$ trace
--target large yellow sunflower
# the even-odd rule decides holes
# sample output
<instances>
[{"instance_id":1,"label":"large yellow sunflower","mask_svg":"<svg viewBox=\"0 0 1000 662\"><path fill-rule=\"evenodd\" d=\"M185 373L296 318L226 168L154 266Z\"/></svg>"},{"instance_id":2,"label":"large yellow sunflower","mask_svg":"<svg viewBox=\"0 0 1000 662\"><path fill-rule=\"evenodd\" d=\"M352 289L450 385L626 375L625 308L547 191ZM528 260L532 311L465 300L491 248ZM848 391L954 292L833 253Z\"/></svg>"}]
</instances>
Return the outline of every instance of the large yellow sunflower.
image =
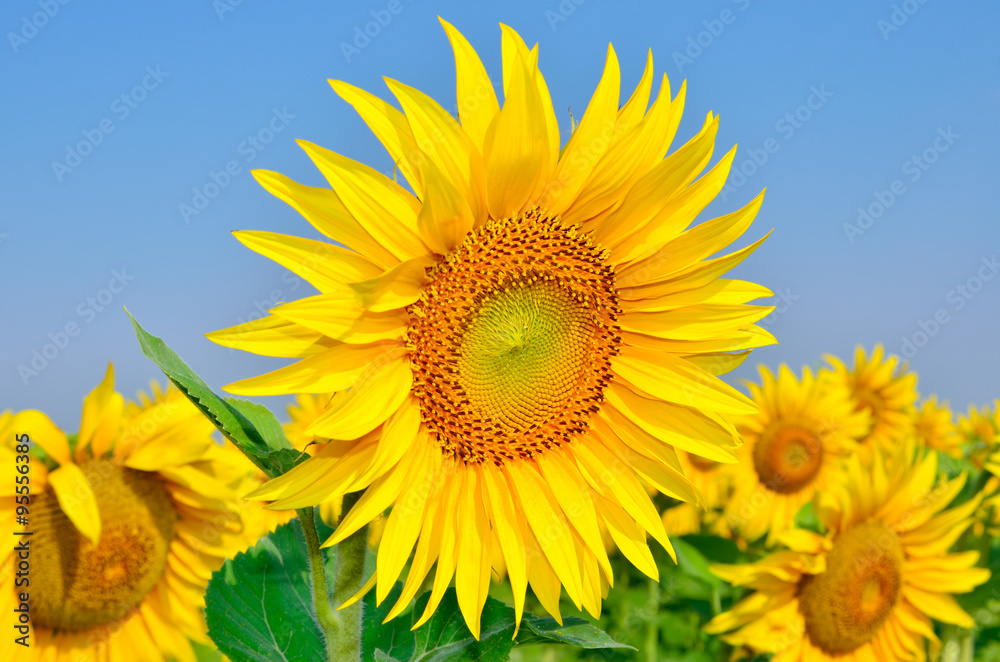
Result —
<instances>
[{"instance_id":1,"label":"large yellow sunflower","mask_svg":"<svg viewBox=\"0 0 1000 662\"><path fill-rule=\"evenodd\" d=\"M938 646L930 619L972 628L974 620L960 608L951 594L967 592L990 578L988 569L974 567L980 555L975 551L948 554L949 549L971 522L980 496L949 510L944 510L965 485L965 475L934 485L938 455L922 451L914 453L912 443L904 443L884 462L880 451L874 450L875 461L867 468L856 455L849 460L850 482L817 496L817 512L828 533L823 536L803 530L786 531L779 538L790 550L776 552L753 564L738 566L712 566L715 573L732 584L756 590L706 626L708 633L731 633L722 638L733 644L775 654L774 662L867 662L925 660L925 639Z\"/></svg>"},{"instance_id":2,"label":"large yellow sunflower","mask_svg":"<svg viewBox=\"0 0 1000 662\"><path fill-rule=\"evenodd\" d=\"M16 644L10 633L0 640L0 659L35 660L165 660L194 661L189 638L208 644L202 612L206 584L225 559L252 543L260 532L247 526L242 512L262 510L255 504L242 502L237 495L251 469L245 459L237 466L211 438L213 427L176 389L154 390L152 398L142 395L139 403L126 403L115 390L110 365L105 379L85 398L79 434L72 441L39 411L25 410L8 419L0 454L4 466L14 467L19 450L12 434L28 434L45 456L30 455L27 485L31 496L27 522L16 521L14 480L4 481L0 519L5 541L0 560L9 569L15 546L27 540L30 584L16 583L11 572L0 573L0 610L12 615L23 591L30 593L29 648ZM13 534L27 529L31 536Z\"/></svg>"},{"instance_id":3,"label":"large yellow sunflower","mask_svg":"<svg viewBox=\"0 0 1000 662\"><path fill-rule=\"evenodd\" d=\"M909 371L907 365L894 355L885 356L883 347L879 344L875 347L869 360L862 346L856 349L854 367L850 370L836 357L829 355L825 357L832 367L835 379L850 389L858 409L868 411L872 417L872 425L869 432L861 441L867 454L875 445L888 450L904 441L906 437L914 431L914 421L910 414L917 397L917 375Z\"/></svg>"},{"instance_id":4,"label":"large yellow sunflower","mask_svg":"<svg viewBox=\"0 0 1000 662\"><path fill-rule=\"evenodd\" d=\"M815 377L809 368L804 368L802 379L798 380L787 366L781 365L777 377L764 366L760 367L761 384L748 384L753 398L760 408L759 413L739 419L737 425L745 441L739 452L739 463L727 467L733 474L734 489L724 509L728 525L750 542L768 533L768 542L773 542L776 535L793 526L796 514L816 493L844 480L843 461L856 450L858 440L870 428L870 416L864 411L856 410L848 390L824 372Z\"/></svg>"},{"instance_id":5,"label":"large yellow sunflower","mask_svg":"<svg viewBox=\"0 0 1000 662\"><path fill-rule=\"evenodd\" d=\"M773 337L753 324L772 309L745 303L771 293L760 285L718 277L755 250L760 241L730 254L711 258L744 232L760 207L761 195L739 211L689 227L725 183L734 151L699 177L710 161L719 118L710 112L697 136L667 156L683 107L684 87L674 99L665 75L654 103L647 108L654 78L651 57L635 93L621 104L617 55L609 48L604 73L582 119L564 146L537 56L512 29L502 27L503 106L478 56L459 31L442 21L455 52L458 119L429 97L395 80L386 80L403 111L345 82L331 81L335 90L356 109L391 154L410 190L368 167L310 143L300 143L334 189L306 187L273 172L254 172L261 185L296 208L323 234L350 247L262 232L238 232L239 241L309 280L322 294L277 306L265 319L208 334L219 344L299 360L292 365L227 387L242 394L337 393L306 432L330 440L314 457L255 493L283 508L315 504L367 489L327 544L335 544L392 506L377 557L377 600L384 599L413 554L401 597L389 617L405 609L436 562L431 598L418 626L432 614L454 576L459 604L469 628L477 637L492 567L506 566L519 620L528 583L546 609L557 617L561 586L576 605L599 614L602 591L613 579L600 532L606 528L626 556L652 577L658 575L645 539L647 532L669 551L671 545L643 484L685 501L697 498L676 457L675 447L716 461L733 461L738 437L727 416L755 412L753 403L716 377Z\"/></svg>"}]
</instances>

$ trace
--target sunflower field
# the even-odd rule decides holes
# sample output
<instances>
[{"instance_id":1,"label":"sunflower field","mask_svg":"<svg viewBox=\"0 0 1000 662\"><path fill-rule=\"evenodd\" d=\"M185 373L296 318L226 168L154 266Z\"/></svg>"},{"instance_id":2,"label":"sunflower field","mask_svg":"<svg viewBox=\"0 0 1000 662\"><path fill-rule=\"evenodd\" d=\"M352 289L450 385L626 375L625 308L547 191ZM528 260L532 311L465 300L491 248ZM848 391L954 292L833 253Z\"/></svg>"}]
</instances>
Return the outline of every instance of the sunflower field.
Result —
<instances>
[{"instance_id":1,"label":"sunflower field","mask_svg":"<svg viewBox=\"0 0 1000 662\"><path fill-rule=\"evenodd\" d=\"M728 202L738 149L720 143L717 112L681 124L701 81L666 74L650 49L638 78L627 76L614 45L607 46L595 90L564 125L535 45L502 23L499 43L472 43L452 22L438 18L454 65L455 106L387 76L385 98L347 80L329 80L333 93L356 113L391 159L391 173L304 139L295 141L325 182L315 186L255 164L252 179L294 212L299 232L237 229L234 239L311 287L275 297L252 318L205 333L220 363L249 353L271 361L229 383L216 383L214 368L179 356L182 336L146 322L152 307L133 301L120 316L157 379L131 399L120 392L112 362L84 396L78 424L67 429L41 408L7 407L0 415L4 468L0 604L9 621L0 659L51 661L565 662L570 661L988 662L1000 657L1000 403L962 408L923 390L907 354L883 343L856 344L853 355L818 354L801 367L781 358L773 285L740 277L766 250L770 230L753 223L774 196L754 191L742 205ZM340 48L349 63L408 5L392 2L370 13L380 31ZM581 4L567 0L544 14L554 32ZM275 109L268 141L294 141L280 133L294 115ZM718 25L732 25L749 1L718 12ZM698 35L682 56L692 62L711 46ZM924 344L949 322L936 313L934 328L921 321ZM240 172L226 164L227 184L213 171L217 195ZM706 20L706 34L721 37L724 28ZM160 84L154 69L142 97ZM239 5L223 2L220 22Z\"/></svg>"}]
</instances>

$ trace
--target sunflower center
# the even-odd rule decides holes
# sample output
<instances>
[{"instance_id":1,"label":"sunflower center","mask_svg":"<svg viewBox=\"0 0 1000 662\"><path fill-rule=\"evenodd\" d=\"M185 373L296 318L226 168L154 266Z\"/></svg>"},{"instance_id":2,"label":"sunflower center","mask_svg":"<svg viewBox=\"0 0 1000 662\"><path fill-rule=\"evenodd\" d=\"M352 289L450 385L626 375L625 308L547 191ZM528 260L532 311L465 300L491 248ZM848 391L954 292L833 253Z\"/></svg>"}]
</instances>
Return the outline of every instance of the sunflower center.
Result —
<instances>
[{"instance_id":1,"label":"sunflower center","mask_svg":"<svg viewBox=\"0 0 1000 662\"><path fill-rule=\"evenodd\" d=\"M783 494L789 494L799 491L811 483L822 467L823 453L822 443L812 431L798 425L789 425L766 431L757 442L753 452L755 469L762 484L773 491Z\"/></svg>"},{"instance_id":2,"label":"sunflower center","mask_svg":"<svg viewBox=\"0 0 1000 662\"><path fill-rule=\"evenodd\" d=\"M517 218L490 221L471 235L431 271L421 299L410 307L411 323L407 333L415 395L420 402L425 424L446 452L466 462L496 462L529 457L557 446L584 431L611 378L610 360L617 352L620 339L615 321L618 313L613 271L605 262L607 255L586 237L533 210Z\"/></svg>"},{"instance_id":3,"label":"sunflower center","mask_svg":"<svg viewBox=\"0 0 1000 662\"><path fill-rule=\"evenodd\" d=\"M901 596L903 550L896 534L881 522L867 522L854 527L840 536L827 557L827 570L823 574L806 577L800 590L799 608L805 619L806 632L813 644L829 654L839 654L855 650L873 638L891 614Z\"/></svg>"},{"instance_id":4,"label":"sunflower center","mask_svg":"<svg viewBox=\"0 0 1000 662\"><path fill-rule=\"evenodd\" d=\"M55 494L49 489L35 497L32 507L34 530L33 545L45 552L33 556L31 606L36 624L51 628L77 630L104 624L120 619L140 603L162 576L174 530L176 514L168 492L155 475L117 465L105 460L93 460L79 465L95 494L102 527L99 543L95 546L78 531L60 507ZM75 499L71 492L64 499Z\"/></svg>"}]
</instances>

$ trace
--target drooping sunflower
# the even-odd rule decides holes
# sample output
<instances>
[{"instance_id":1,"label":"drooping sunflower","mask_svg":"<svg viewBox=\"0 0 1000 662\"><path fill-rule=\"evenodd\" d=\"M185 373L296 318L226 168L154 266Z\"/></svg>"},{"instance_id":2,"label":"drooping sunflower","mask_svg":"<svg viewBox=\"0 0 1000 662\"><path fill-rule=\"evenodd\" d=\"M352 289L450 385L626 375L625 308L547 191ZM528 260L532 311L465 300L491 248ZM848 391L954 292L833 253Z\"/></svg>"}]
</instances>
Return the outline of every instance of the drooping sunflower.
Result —
<instances>
[{"instance_id":1,"label":"drooping sunflower","mask_svg":"<svg viewBox=\"0 0 1000 662\"><path fill-rule=\"evenodd\" d=\"M912 442L905 442L884 462L880 450L873 451L875 461L866 466L856 454L849 461L850 483L817 495L816 510L828 533L821 535L803 530L787 531L778 538L789 549L776 552L753 564L711 567L720 578L756 591L713 620L705 628L732 644L775 654L775 662L926 660L925 641L939 647L930 619L971 628L975 622L957 603L952 594L967 592L989 579L989 570L976 567L979 551L952 553L948 551L970 524L980 496L945 511L965 484L966 475L934 485L938 455L921 450L915 453Z\"/></svg>"},{"instance_id":2,"label":"drooping sunflower","mask_svg":"<svg viewBox=\"0 0 1000 662\"><path fill-rule=\"evenodd\" d=\"M17 447L12 435L26 433L42 452L33 451L29 461L30 512L26 522L16 522L14 480L5 485L0 512L5 540L0 559L8 569L15 544L27 539L30 551L30 588L16 587L11 572L0 573L0 610L12 614L22 590L30 592L30 648L15 644L11 635L2 637L0 660L58 660L97 659L123 662L137 660L196 660L188 638L208 644L202 612L206 584L225 559L251 544L260 532L248 527L242 513L262 510L258 504L243 502L237 495L251 469L247 461L237 467L211 437L214 428L178 390L153 388L152 398L143 394L137 403L126 403L115 390L110 365L103 382L85 398L79 434L69 438L40 411L26 410L12 416L0 449L0 459L12 468ZM14 535L12 531L32 530L31 537Z\"/></svg>"},{"instance_id":3,"label":"drooping sunflower","mask_svg":"<svg viewBox=\"0 0 1000 662\"><path fill-rule=\"evenodd\" d=\"M947 400L939 405L936 396L930 396L919 409L914 408L911 413L914 423L914 427L917 443L956 458L961 457L963 453L962 440L954 421L954 417Z\"/></svg>"},{"instance_id":4,"label":"drooping sunflower","mask_svg":"<svg viewBox=\"0 0 1000 662\"><path fill-rule=\"evenodd\" d=\"M868 411L872 417L871 431L861 440L867 454L875 445L887 450L901 443L914 429L914 422L910 414L917 397L917 378L899 358L893 355L885 356L883 345L877 344L869 360L862 346L856 349L853 369L849 369L836 357L829 355L825 357L832 367L835 378L850 389L858 409Z\"/></svg>"},{"instance_id":5,"label":"drooping sunflower","mask_svg":"<svg viewBox=\"0 0 1000 662\"><path fill-rule=\"evenodd\" d=\"M753 324L772 309L746 303L771 293L759 285L719 277L751 253L763 239L728 255L712 257L744 232L760 207L761 195L739 211L689 227L724 185L734 151L708 170L719 118L710 112L697 135L668 156L684 102L684 86L674 99L665 75L651 107L652 57L633 95L620 105L618 58L609 46L604 72L582 119L564 146L537 56L512 29L502 26L503 105L474 49L456 29L442 21L454 51L457 71L457 119L419 90L386 79L402 110L339 80L330 84L361 116L387 149L410 190L364 165L307 142L300 143L333 188L306 187L276 173L255 171L259 183L302 213L322 234L349 247L263 232L238 232L238 240L310 281L322 294L278 306L261 320L208 334L218 344L299 360L288 367L228 386L230 392L246 394L337 393L306 432L330 440L314 457L255 493L276 507L311 505L367 490L326 544L335 544L391 506L373 580L380 603L413 556L393 617L406 607L436 563L430 601L417 626L430 617L454 576L459 605L471 632L478 635L492 567L506 566L519 622L529 583L545 609L558 618L562 586L574 603L597 615L602 593L613 577L600 534L606 528L626 557L651 576L657 575L645 534L672 548L644 484L686 501L697 497L676 456L675 447L715 461L732 462L739 437L727 417L756 411L752 402L716 377L773 336Z\"/></svg>"},{"instance_id":6,"label":"drooping sunflower","mask_svg":"<svg viewBox=\"0 0 1000 662\"><path fill-rule=\"evenodd\" d=\"M815 377L809 368L804 368L802 379L798 380L787 366L781 365L777 377L764 365L759 368L761 384L748 384L754 400L761 409L757 414L740 418L736 424L746 443L739 450L739 462L731 467L734 485L733 492L726 505L725 516L729 525L750 542L767 534L769 544L782 531L793 527L796 514L817 492L845 480L843 461L856 450L858 440L870 428L870 417L864 410L856 410L848 389L824 372Z\"/></svg>"}]
</instances>

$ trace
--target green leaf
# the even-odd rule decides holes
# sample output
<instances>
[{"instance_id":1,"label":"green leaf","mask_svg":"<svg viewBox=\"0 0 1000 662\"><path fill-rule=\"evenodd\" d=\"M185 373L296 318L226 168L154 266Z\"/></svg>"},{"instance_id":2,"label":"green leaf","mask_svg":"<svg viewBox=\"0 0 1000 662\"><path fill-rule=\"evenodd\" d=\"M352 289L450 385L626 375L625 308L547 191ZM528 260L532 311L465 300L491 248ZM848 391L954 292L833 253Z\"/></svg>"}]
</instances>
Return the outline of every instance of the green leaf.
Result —
<instances>
[{"instance_id":1,"label":"green leaf","mask_svg":"<svg viewBox=\"0 0 1000 662\"><path fill-rule=\"evenodd\" d=\"M740 550L738 546L733 540L713 535L685 535L682 539L696 549L711 563L721 563L732 564L737 562L740 556Z\"/></svg>"},{"instance_id":2,"label":"green leaf","mask_svg":"<svg viewBox=\"0 0 1000 662\"><path fill-rule=\"evenodd\" d=\"M709 562L696 548L684 540L678 538L673 541L678 561L678 565L681 571L690 576L698 579L714 587L721 584L721 580L709 570Z\"/></svg>"},{"instance_id":3,"label":"green leaf","mask_svg":"<svg viewBox=\"0 0 1000 662\"><path fill-rule=\"evenodd\" d=\"M814 509L811 499L803 505L796 514L794 521L795 523L795 528L803 529L817 533L823 533L822 525Z\"/></svg>"},{"instance_id":4,"label":"green leaf","mask_svg":"<svg viewBox=\"0 0 1000 662\"><path fill-rule=\"evenodd\" d=\"M528 630L540 640L544 640L566 644L585 649L635 649L628 645L615 641L608 634L591 623L583 619L570 617L563 619L563 625L559 625L553 618L543 618L531 616L526 616L522 621L522 631ZM518 644L525 643L519 634Z\"/></svg>"},{"instance_id":5,"label":"green leaf","mask_svg":"<svg viewBox=\"0 0 1000 662\"><path fill-rule=\"evenodd\" d=\"M148 333L126 310L132 323L143 354L157 365L176 386L216 427L228 439L270 477L281 475L297 463L305 460L305 456L292 451L276 419L260 405L234 399L224 399L212 391L198 375L172 350L159 338ZM269 439L277 446L269 445Z\"/></svg>"},{"instance_id":6,"label":"green leaf","mask_svg":"<svg viewBox=\"0 0 1000 662\"><path fill-rule=\"evenodd\" d=\"M296 519L281 526L250 549L225 562L222 568L214 573L206 591L206 616L209 636L219 649L235 662L282 660L326 660L324 639L317 620L312 599L308 554L301 523ZM325 560L328 583L332 585L335 550L326 549Z\"/></svg>"},{"instance_id":7,"label":"green leaf","mask_svg":"<svg viewBox=\"0 0 1000 662\"><path fill-rule=\"evenodd\" d=\"M230 397L226 397L225 401L240 412L254 427L265 441L267 447L274 450L291 449L292 446L285 436L283 427L274 415L264 406L257 403Z\"/></svg>"}]
</instances>

